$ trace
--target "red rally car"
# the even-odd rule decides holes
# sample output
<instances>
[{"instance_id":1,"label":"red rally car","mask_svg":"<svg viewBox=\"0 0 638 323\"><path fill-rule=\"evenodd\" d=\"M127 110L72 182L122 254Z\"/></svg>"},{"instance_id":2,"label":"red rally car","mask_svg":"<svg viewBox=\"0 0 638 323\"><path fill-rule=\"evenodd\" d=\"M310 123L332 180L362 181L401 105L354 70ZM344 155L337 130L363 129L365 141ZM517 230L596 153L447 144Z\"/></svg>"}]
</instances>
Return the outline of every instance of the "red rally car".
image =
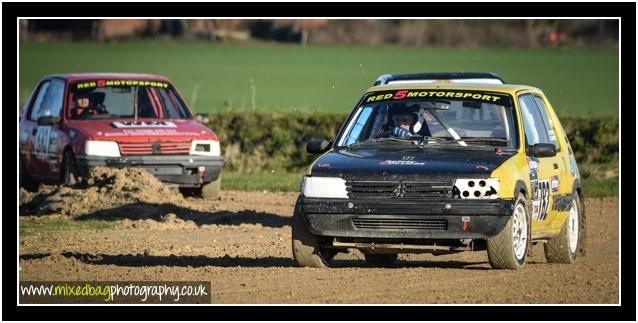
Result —
<instances>
[{"instance_id":1,"label":"red rally car","mask_svg":"<svg viewBox=\"0 0 638 323\"><path fill-rule=\"evenodd\" d=\"M20 184L46 182L73 184L78 178L86 178L92 168L99 166L118 167L142 167L162 181L200 191L203 197L212 198L218 194L224 160L220 153L219 139L215 133L194 119L186 104L171 81L167 77L145 74L88 73L82 74L48 75L39 82L21 110L19 121L19 150Z\"/></svg>"}]
</instances>

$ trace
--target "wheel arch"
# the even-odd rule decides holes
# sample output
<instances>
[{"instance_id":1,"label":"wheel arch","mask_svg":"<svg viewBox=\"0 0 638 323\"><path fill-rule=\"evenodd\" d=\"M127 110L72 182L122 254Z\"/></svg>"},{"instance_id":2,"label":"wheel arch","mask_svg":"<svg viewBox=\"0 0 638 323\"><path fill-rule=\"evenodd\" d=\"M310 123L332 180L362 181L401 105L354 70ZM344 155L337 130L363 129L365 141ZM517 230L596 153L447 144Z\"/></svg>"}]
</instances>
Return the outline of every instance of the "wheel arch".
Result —
<instances>
[{"instance_id":1,"label":"wheel arch","mask_svg":"<svg viewBox=\"0 0 638 323\"><path fill-rule=\"evenodd\" d=\"M62 159L64 155L67 151L69 151L75 156L76 154L71 144L66 144L62 150Z\"/></svg>"},{"instance_id":2,"label":"wheel arch","mask_svg":"<svg viewBox=\"0 0 638 323\"><path fill-rule=\"evenodd\" d=\"M513 196L516 197L519 193L523 194L526 198L529 197L527 187L523 181L519 179L520 180L517 180L515 185L514 188L514 192Z\"/></svg>"}]
</instances>

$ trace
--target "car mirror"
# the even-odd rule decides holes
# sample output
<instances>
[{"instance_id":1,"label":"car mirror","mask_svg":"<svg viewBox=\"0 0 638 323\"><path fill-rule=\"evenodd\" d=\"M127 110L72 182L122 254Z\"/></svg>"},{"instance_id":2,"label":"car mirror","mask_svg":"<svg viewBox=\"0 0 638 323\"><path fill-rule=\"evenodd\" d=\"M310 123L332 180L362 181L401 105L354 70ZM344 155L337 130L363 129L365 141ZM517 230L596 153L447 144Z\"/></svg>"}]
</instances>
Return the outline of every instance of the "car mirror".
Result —
<instances>
[{"instance_id":1,"label":"car mirror","mask_svg":"<svg viewBox=\"0 0 638 323\"><path fill-rule=\"evenodd\" d=\"M306 151L311 154L319 154L323 153L327 151L331 148L332 144L332 142L330 142L324 139L315 139L308 141L308 142L306 146Z\"/></svg>"},{"instance_id":2,"label":"car mirror","mask_svg":"<svg viewBox=\"0 0 638 323\"><path fill-rule=\"evenodd\" d=\"M58 124L60 122L60 118L55 116L42 116L37 119L37 124L41 126L45 126Z\"/></svg>"},{"instance_id":3,"label":"car mirror","mask_svg":"<svg viewBox=\"0 0 638 323\"><path fill-rule=\"evenodd\" d=\"M543 143L538 143L532 146L531 147L531 155L538 157L552 157L556 155L556 148L553 144Z\"/></svg>"},{"instance_id":4,"label":"car mirror","mask_svg":"<svg viewBox=\"0 0 638 323\"><path fill-rule=\"evenodd\" d=\"M210 118L208 113L196 113L195 116L195 118L198 122L203 123L208 123L210 122Z\"/></svg>"}]
</instances>

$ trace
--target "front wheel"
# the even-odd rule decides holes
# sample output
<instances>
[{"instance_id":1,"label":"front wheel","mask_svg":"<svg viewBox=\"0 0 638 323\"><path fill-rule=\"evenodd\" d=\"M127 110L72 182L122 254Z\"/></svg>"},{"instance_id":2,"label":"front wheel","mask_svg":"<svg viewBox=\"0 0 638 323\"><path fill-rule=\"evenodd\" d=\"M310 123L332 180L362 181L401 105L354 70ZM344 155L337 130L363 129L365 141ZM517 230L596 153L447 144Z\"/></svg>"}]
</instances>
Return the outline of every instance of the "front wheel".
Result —
<instances>
[{"instance_id":1,"label":"front wheel","mask_svg":"<svg viewBox=\"0 0 638 323\"><path fill-rule=\"evenodd\" d=\"M496 269L518 269L524 266L530 245L531 237L531 225L529 208L524 195L519 193L514 209L513 213L505 227L500 233L493 237L487 239L487 250L489 261L492 267Z\"/></svg>"},{"instance_id":2,"label":"front wheel","mask_svg":"<svg viewBox=\"0 0 638 323\"><path fill-rule=\"evenodd\" d=\"M570 264L575 262L581 242L581 232L580 228L582 216L582 211L580 205L580 200L578 194L575 193L568 216L559 234L551 240L545 243L544 246L545 255L548 263L557 263Z\"/></svg>"},{"instance_id":3,"label":"front wheel","mask_svg":"<svg viewBox=\"0 0 638 323\"><path fill-rule=\"evenodd\" d=\"M69 150L64 152L62 164L61 180L62 184L67 185L75 185L79 180L79 172L77 166L76 160L74 154Z\"/></svg>"},{"instance_id":4,"label":"front wheel","mask_svg":"<svg viewBox=\"0 0 638 323\"><path fill-rule=\"evenodd\" d=\"M292 220L292 251L295 262L299 267L325 268L329 266L328 262L335 254L334 250L325 249L320 247L318 237L312 234L308 228L300 208L300 203L298 198Z\"/></svg>"},{"instance_id":5,"label":"front wheel","mask_svg":"<svg viewBox=\"0 0 638 323\"><path fill-rule=\"evenodd\" d=\"M221 185L222 176L223 175L219 174L218 178L215 180L209 183L202 185L201 190L201 194L202 198L207 199L214 199L218 197L220 191Z\"/></svg>"}]
</instances>

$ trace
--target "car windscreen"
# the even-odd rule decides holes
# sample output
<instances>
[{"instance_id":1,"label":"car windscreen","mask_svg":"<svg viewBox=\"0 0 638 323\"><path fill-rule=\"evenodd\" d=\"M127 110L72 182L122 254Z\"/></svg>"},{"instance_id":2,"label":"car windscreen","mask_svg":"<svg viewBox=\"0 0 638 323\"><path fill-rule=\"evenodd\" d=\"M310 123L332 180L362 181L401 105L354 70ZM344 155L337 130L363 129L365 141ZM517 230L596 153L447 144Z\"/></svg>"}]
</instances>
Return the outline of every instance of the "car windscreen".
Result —
<instances>
[{"instance_id":1,"label":"car windscreen","mask_svg":"<svg viewBox=\"0 0 638 323\"><path fill-rule=\"evenodd\" d=\"M337 146L348 146L365 143L397 142L402 139L419 140L424 144L453 144L463 146L495 146L509 148L517 148L517 132L511 97L506 94L478 91L434 89L432 90L395 90L367 93L353 114L337 142Z\"/></svg>"},{"instance_id":2,"label":"car windscreen","mask_svg":"<svg viewBox=\"0 0 638 323\"><path fill-rule=\"evenodd\" d=\"M168 83L160 81L136 80L98 80L94 81L83 81L71 84L69 93L67 115L69 119L118 118L143 118L166 119L188 119L192 118L182 99L172 86Z\"/></svg>"}]
</instances>

